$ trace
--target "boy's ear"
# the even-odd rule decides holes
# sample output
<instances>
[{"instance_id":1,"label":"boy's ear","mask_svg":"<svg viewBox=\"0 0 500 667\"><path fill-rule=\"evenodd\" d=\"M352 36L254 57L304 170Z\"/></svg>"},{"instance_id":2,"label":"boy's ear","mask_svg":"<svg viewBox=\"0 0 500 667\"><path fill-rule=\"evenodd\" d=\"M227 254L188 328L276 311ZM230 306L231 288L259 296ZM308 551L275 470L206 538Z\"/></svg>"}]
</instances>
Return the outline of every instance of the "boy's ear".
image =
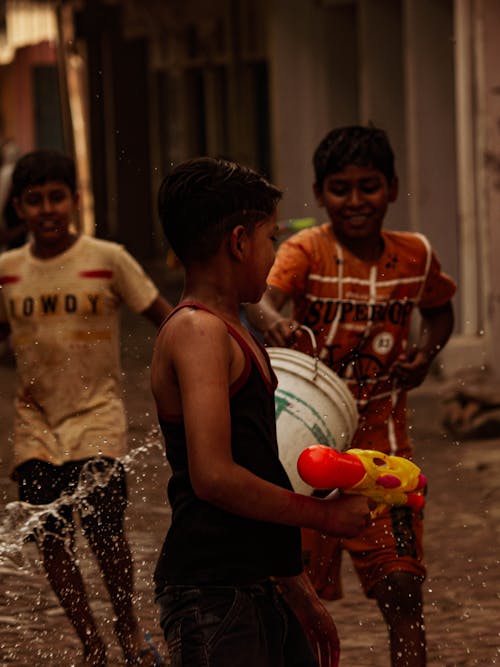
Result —
<instances>
[{"instance_id":1,"label":"boy's ear","mask_svg":"<svg viewBox=\"0 0 500 667\"><path fill-rule=\"evenodd\" d=\"M229 245L232 255L238 258L241 258L245 250L246 234L246 228L242 225L237 225L232 229L231 234L229 238Z\"/></svg>"},{"instance_id":2,"label":"boy's ear","mask_svg":"<svg viewBox=\"0 0 500 667\"><path fill-rule=\"evenodd\" d=\"M322 191L322 189L316 181L313 185L313 190L316 201L319 207L324 207L324 201Z\"/></svg>"},{"instance_id":3,"label":"boy's ear","mask_svg":"<svg viewBox=\"0 0 500 667\"><path fill-rule=\"evenodd\" d=\"M390 203L393 203L397 199L399 191L399 184L398 177L394 176L390 184L389 183L388 195L388 199Z\"/></svg>"}]
</instances>

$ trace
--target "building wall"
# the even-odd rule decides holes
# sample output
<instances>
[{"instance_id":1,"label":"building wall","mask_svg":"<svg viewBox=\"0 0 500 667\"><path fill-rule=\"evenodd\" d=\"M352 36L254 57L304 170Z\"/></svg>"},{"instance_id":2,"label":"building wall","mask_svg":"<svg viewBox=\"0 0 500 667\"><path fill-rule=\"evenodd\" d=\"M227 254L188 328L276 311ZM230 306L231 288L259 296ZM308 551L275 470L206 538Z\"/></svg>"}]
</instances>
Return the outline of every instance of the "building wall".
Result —
<instances>
[{"instance_id":1,"label":"building wall","mask_svg":"<svg viewBox=\"0 0 500 667\"><path fill-rule=\"evenodd\" d=\"M311 158L318 141L332 128L339 125L371 122L387 131L394 149L400 185L398 201L390 208L386 222L388 228L420 231L429 235L448 272L458 276L458 233L457 228L453 48L453 0L438 3L428 0L417 3L388 0L361 0L349 3L313 3L308 0L273 0L270 11L269 45L273 175L286 192L282 207L285 217L297 217L311 213L322 218L323 214L315 206L311 191L313 177Z\"/></svg>"},{"instance_id":2,"label":"building wall","mask_svg":"<svg viewBox=\"0 0 500 667\"><path fill-rule=\"evenodd\" d=\"M363 124L372 123L386 130L390 139L395 155L396 166L399 182L399 196L395 203L390 206L385 223L385 227L407 231L413 229L413 222L409 217L410 199L414 194L408 184L407 103L405 92L405 56L403 48L403 4L389 0L361 0L358 4L358 38L360 87L359 85L360 106L359 121Z\"/></svg>"},{"instance_id":3,"label":"building wall","mask_svg":"<svg viewBox=\"0 0 500 667\"><path fill-rule=\"evenodd\" d=\"M421 0L417 3L407 0L402 4L404 43L404 60L405 154L407 169L406 195L408 205L409 229L425 234L429 239L441 262L443 269L459 282L460 276L459 237L460 229L457 194L456 126L455 93L454 43L452 38L454 29L452 0ZM463 331L463 322L460 294L454 298L457 333Z\"/></svg>"},{"instance_id":4,"label":"building wall","mask_svg":"<svg viewBox=\"0 0 500 667\"><path fill-rule=\"evenodd\" d=\"M443 371L450 376L465 367L498 366L500 353L492 343L500 334L500 296L496 257L500 249L500 233L497 219L500 208L500 87L498 82L500 5L496 0L400 0L364 0L311 2L307 0L274 0L269 6L269 46L273 177L285 190L282 217L314 216L323 220L323 213L316 207L310 189L313 178L311 155L320 138L335 125L373 122L387 130L394 147L401 188L398 202L391 207L385 225L426 233L439 257L443 267L458 283L459 288L454 301L456 317L455 336L441 357Z\"/></svg>"},{"instance_id":5,"label":"building wall","mask_svg":"<svg viewBox=\"0 0 500 667\"><path fill-rule=\"evenodd\" d=\"M436 3L432 0L394 2L390 0L362 0L350 3L313 3L308 0L274 0L270 9L269 54L271 73L271 119L274 161L273 177L287 190L283 206L286 215L298 216L315 209L310 190L312 179L311 159L314 148L325 133L336 125L373 122L387 131L395 152L400 185L400 196L389 212L386 224L389 228L410 229L428 234L446 269L454 276L458 275L458 248L454 103L453 34L453 0Z\"/></svg>"},{"instance_id":6,"label":"building wall","mask_svg":"<svg viewBox=\"0 0 500 667\"><path fill-rule=\"evenodd\" d=\"M494 373L500 378L500 347L497 343L500 339L500 166L500 44L499 36L500 26L500 3L496 0L478 0L479 23L482 42L483 81L481 88L484 98L481 105L484 125L484 164L485 174L484 187L486 226L487 233L486 246L488 250L487 257L482 259L487 261L488 290L486 327L489 346L489 359Z\"/></svg>"},{"instance_id":7,"label":"building wall","mask_svg":"<svg viewBox=\"0 0 500 667\"><path fill-rule=\"evenodd\" d=\"M460 287L455 302L457 321L455 334L442 359L449 374L463 366L498 365L500 353L493 344L500 334L500 294L496 266L500 243L500 231L497 222L500 200L500 84L498 80L500 4L495 0L271 0L258 5L266 9L265 18L259 11L252 14L266 39L248 59L262 67L269 82L270 177L285 190L280 217L325 217L312 196L312 154L319 141L333 126L371 122L387 130L394 148L401 189L398 201L391 207L386 223L389 227L425 232L440 258L444 269L456 279ZM251 150L258 137L266 137L262 126L247 122L254 113L241 66L248 54L240 49L241 36L251 37L256 32L244 28L249 9L257 7L250 0L220 1L212 6L197 0L152 4L153 13L145 13L136 0L123 0L129 19L125 37L107 45L117 68L120 55L112 52L130 39L130 30L143 38L153 56L143 67L149 67L149 117L149 134L152 147L149 163L140 168L162 170L172 161L190 157L186 152L205 147L208 152L228 149L230 157L254 162L259 151ZM198 75L204 103L183 104L185 86ZM186 107L192 120L199 117L203 141L193 142L194 131L186 132ZM187 34L196 34L199 50L191 56L185 48ZM154 116L159 101L169 120ZM94 122L103 104L94 100ZM225 34L220 51L216 37ZM160 142L161 136L171 144L169 149ZM261 105L259 119L265 118L265 108Z\"/></svg>"},{"instance_id":8,"label":"building wall","mask_svg":"<svg viewBox=\"0 0 500 667\"><path fill-rule=\"evenodd\" d=\"M21 152L26 152L36 148L35 116L35 107L33 77L33 67L40 65L56 65L56 55L55 46L46 41L36 45L24 47L16 51L15 59L9 64L1 67L1 105L3 121L3 131L5 136L12 137L18 145Z\"/></svg>"},{"instance_id":9,"label":"building wall","mask_svg":"<svg viewBox=\"0 0 500 667\"><path fill-rule=\"evenodd\" d=\"M500 78L498 68L500 60L500 47L498 39L500 28L500 4L495 0L454 0L455 26L456 115L457 119L456 145L458 157L459 251L458 299L460 303L460 321L455 334L442 355L446 371L450 374L458 374L471 369L482 369L499 377L500 355L497 342L500 336L500 301L498 256L500 251L500 233L498 223L500 208Z\"/></svg>"},{"instance_id":10,"label":"building wall","mask_svg":"<svg viewBox=\"0 0 500 667\"><path fill-rule=\"evenodd\" d=\"M500 368L500 353L494 343L500 334L500 292L496 258L500 250L500 120L499 42L500 4L497 0L274 0L267 2L221 0L211 6L201 0L153 2L147 12L138 0L125 0L121 3L91 3L101 18L86 10L79 13L77 34L84 42L88 60L96 204L102 222L97 233L124 239L143 256L158 250L147 239L157 232L154 218L154 196L160 175L172 163L202 149L262 166L285 192L280 217L325 216L314 202L312 154L319 141L333 126L371 122L386 129L394 146L401 194L388 213L387 227L424 232L435 247L445 269L459 282L456 332L444 358L450 373L461 365L489 363ZM30 72L33 62L54 61L54 50L45 45L20 51L11 70L1 72L3 113L24 151L34 147L34 132ZM204 108L189 103L189 86L199 76ZM203 118L203 141L194 142L192 121ZM17 113L5 112L6 91L16 102ZM197 52L189 53L189 36L196 34ZM260 90L258 109L251 107ZM257 31L248 28L253 21L261 28ZM267 81L269 98L262 92ZM261 40L252 45L256 33Z\"/></svg>"},{"instance_id":11,"label":"building wall","mask_svg":"<svg viewBox=\"0 0 500 667\"><path fill-rule=\"evenodd\" d=\"M323 217L315 204L312 188L314 178L311 161L314 149L320 140L331 127L331 89L329 79L329 54L325 21L325 12L318 4L304 0L273 0L269 7L269 35L268 54L270 66L270 92L272 152L272 177L285 192L280 217Z\"/></svg>"}]
</instances>

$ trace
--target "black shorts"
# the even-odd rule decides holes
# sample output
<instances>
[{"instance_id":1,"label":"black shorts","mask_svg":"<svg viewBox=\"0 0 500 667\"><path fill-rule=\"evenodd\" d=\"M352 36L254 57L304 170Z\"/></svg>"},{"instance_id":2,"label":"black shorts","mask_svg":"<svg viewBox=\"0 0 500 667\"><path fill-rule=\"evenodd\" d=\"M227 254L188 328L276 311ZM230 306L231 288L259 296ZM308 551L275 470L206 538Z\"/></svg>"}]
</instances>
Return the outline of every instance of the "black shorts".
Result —
<instances>
[{"instance_id":1,"label":"black shorts","mask_svg":"<svg viewBox=\"0 0 500 667\"><path fill-rule=\"evenodd\" d=\"M19 487L19 499L33 505L51 505L40 519L40 524L34 532L38 535L48 532L63 536L74 531L73 510L78 510L83 528L86 532L104 531L111 536L121 529L124 514L127 504L127 491L125 471L120 461L106 457L95 458L69 462L59 466L35 459L28 460L19 466L15 472Z\"/></svg>"}]
</instances>

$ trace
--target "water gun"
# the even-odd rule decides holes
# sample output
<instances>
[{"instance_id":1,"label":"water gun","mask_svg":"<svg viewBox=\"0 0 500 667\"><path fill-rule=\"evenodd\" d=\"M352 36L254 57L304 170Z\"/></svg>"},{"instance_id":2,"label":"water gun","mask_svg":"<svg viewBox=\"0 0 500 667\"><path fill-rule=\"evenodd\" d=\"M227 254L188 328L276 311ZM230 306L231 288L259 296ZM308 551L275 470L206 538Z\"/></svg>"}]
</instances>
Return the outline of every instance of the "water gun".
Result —
<instances>
[{"instance_id":1,"label":"water gun","mask_svg":"<svg viewBox=\"0 0 500 667\"><path fill-rule=\"evenodd\" d=\"M323 445L314 445L305 449L299 456L297 467L300 477L308 484L317 489L332 489L337 488L346 493L364 495L376 501L378 506L371 515L378 515L389 506L407 506L416 511L421 510L425 503L423 495L427 482L419 467L409 460L403 457L388 455L374 450L352 449L342 453Z\"/></svg>"}]
</instances>

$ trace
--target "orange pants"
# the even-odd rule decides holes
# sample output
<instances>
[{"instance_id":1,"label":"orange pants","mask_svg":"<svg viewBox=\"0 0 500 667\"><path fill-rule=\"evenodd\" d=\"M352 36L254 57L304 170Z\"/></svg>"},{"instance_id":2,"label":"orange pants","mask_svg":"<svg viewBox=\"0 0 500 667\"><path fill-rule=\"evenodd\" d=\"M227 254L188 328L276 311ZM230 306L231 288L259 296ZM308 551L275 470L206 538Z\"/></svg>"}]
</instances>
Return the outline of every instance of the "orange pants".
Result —
<instances>
[{"instance_id":1,"label":"orange pants","mask_svg":"<svg viewBox=\"0 0 500 667\"><path fill-rule=\"evenodd\" d=\"M340 574L342 551L348 551L367 597L373 597L372 592L375 585L389 574L398 571L410 572L425 580L426 570L422 560L423 523L421 514L415 513L407 507L395 507L374 518L368 526L355 538L343 539L330 537L309 529L303 529L302 534L304 565L319 596L327 601L342 598L342 590Z\"/></svg>"}]
</instances>

